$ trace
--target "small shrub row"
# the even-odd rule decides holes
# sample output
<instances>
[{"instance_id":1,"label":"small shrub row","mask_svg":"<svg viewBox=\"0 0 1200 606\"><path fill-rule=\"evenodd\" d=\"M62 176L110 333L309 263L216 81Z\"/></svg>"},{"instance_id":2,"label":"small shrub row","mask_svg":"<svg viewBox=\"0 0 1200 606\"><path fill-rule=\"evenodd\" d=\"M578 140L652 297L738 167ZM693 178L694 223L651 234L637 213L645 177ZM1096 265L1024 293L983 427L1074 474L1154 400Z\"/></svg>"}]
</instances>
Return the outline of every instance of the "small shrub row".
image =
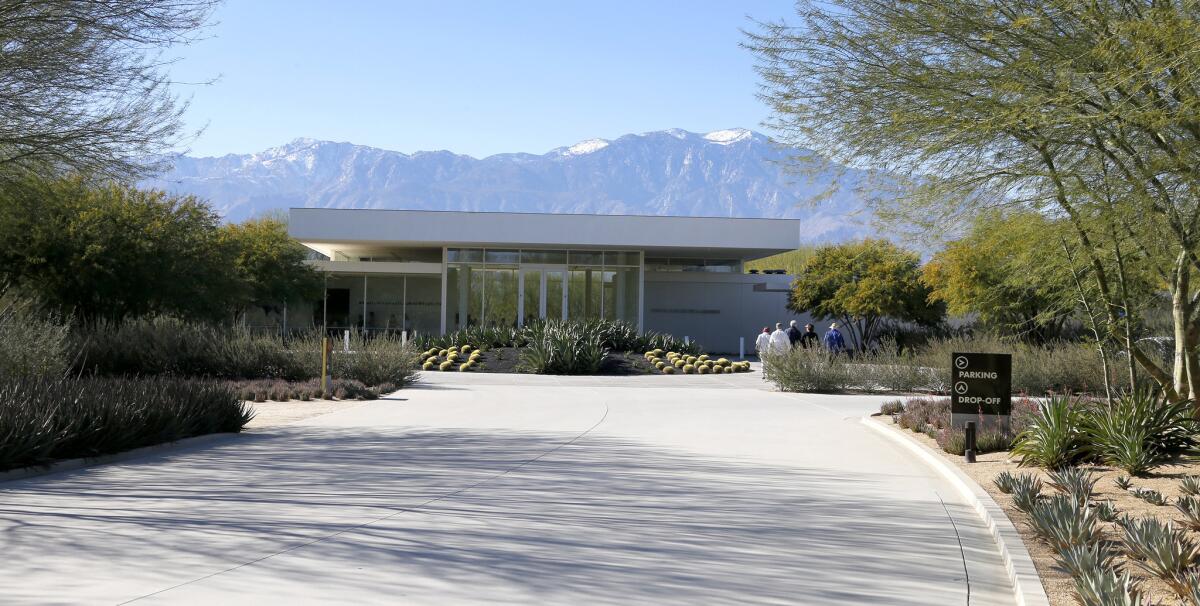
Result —
<instances>
[{"instance_id":1,"label":"small shrub row","mask_svg":"<svg viewBox=\"0 0 1200 606\"><path fill-rule=\"evenodd\" d=\"M893 343L883 343L876 351L833 356L823 349L796 348L786 352L763 355L765 376L784 391L807 392L828 392L850 390L882 392L949 394L950 385L950 361L954 352L982 351L1013 354L1012 385L1015 393L1038 395L1053 393L1102 393L1104 384L1103 368L1093 347L1082 343L1065 342L1042 345L1015 344L991 337L934 339L919 349L901 352ZM1113 373L1109 383L1119 391L1133 388L1122 373Z\"/></svg>"},{"instance_id":2,"label":"small shrub row","mask_svg":"<svg viewBox=\"0 0 1200 606\"><path fill-rule=\"evenodd\" d=\"M241 400L253 402L276 401L306 401L322 399L323 395L319 378L305 381L287 381L279 379L260 379L258 380L228 381L224 383L236 393ZM347 380L335 379L330 382L329 389L331 398L342 400L373 400L399 389L395 384L385 383L373 386L369 386L357 380Z\"/></svg>"},{"instance_id":3,"label":"small shrub row","mask_svg":"<svg viewBox=\"0 0 1200 606\"><path fill-rule=\"evenodd\" d=\"M277 336L252 334L241 330L185 322L168 318L128 321L117 325L103 324L76 334L76 346L79 350L78 369L81 373L114 376L148 376L163 375L234 380L249 379L279 379L296 382L320 377L322 338L314 333L293 338L285 342ZM335 343L329 369L331 376L337 379L358 381L370 386L389 384L404 386L416 379L418 352L393 336L364 337L354 332L351 337L348 352L341 341Z\"/></svg>"},{"instance_id":4,"label":"small shrub row","mask_svg":"<svg viewBox=\"0 0 1200 606\"><path fill-rule=\"evenodd\" d=\"M615 352L637 352L657 349L692 354L700 354L699 346L694 342L686 344L671 335L649 331L640 334L636 326L622 320L586 319L565 322L573 326L573 331L588 339L595 338L604 349ZM418 347L422 349L446 349L467 343L476 344L483 349L490 349L507 347L522 348L544 337L547 325L560 326L565 323L559 319L534 322L519 328L500 326L472 326L440 336L427 336L419 339Z\"/></svg>"},{"instance_id":5,"label":"small shrub row","mask_svg":"<svg viewBox=\"0 0 1200 606\"><path fill-rule=\"evenodd\" d=\"M219 383L163 377L147 378L114 378L100 377L66 378L0 376L0 470L45 464L62 459L98 456L215 432L239 432L253 415L232 389Z\"/></svg>"}]
</instances>

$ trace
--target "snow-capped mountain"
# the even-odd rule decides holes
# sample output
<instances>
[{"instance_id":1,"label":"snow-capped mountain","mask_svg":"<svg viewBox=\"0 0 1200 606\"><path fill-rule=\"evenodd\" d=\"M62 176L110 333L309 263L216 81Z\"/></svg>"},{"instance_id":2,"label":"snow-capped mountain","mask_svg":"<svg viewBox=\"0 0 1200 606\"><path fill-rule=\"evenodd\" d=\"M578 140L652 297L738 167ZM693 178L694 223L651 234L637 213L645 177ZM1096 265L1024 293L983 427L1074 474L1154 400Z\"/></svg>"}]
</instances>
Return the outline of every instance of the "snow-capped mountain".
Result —
<instances>
[{"instance_id":1,"label":"snow-capped mountain","mask_svg":"<svg viewBox=\"0 0 1200 606\"><path fill-rule=\"evenodd\" d=\"M227 220L238 221L271 209L294 207L374 208L745 217L788 217L804 219L806 240L829 241L869 234L855 185L864 176L851 169L824 169L801 175L785 172L782 161L790 156L812 156L803 150L782 150L763 135L743 128L699 134L676 129L626 136L611 140L591 139L541 154L509 153L478 159L445 151L403 153L344 143L301 139L260 153L217 157L177 157L172 170L144 185L205 197ZM810 201L828 190L835 175L842 186L814 206Z\"/></svg>"}]
</instances>

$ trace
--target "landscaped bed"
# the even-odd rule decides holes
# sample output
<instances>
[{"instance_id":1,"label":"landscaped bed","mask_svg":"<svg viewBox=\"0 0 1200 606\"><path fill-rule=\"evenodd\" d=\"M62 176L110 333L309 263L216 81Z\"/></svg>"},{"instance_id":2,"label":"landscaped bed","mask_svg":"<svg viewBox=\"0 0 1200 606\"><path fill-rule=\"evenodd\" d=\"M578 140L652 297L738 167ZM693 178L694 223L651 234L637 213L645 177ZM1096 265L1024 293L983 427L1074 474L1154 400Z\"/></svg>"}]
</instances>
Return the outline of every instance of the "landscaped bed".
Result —
<instances>
[{"instance_id":1,"label":"landscaped bed","mask_svg":"<svg viewBox=\"0 0 1200 606\"><path fill-rule=\"evenodd\" d=\"M1185 507L1190 504L1185 490L1200 491L1200 480L1193 486L1184 486L1185 478L1200 476L1200 464L1184 458L1160 464L1140 477L1131 477L1123 468L1075 460L1076 465L1059 467L1083 479L1083 484L1096 480L1082 516L1063 516L1073 524L1081 517L1090 517L1095 521L1077 525L1084 530L1094 523L1095 534L1079 542L1098 553L1107 553L1114 558L1106 568L1117 572L1111 579L1122 585L1120 575L1127 574L1129 582L1154 604L1200 605L1200 595L1191 595L1197 583L1200 566L1200 519L1190 517L1179 507L1181 496ZM986 490L1013 522L1032 557L1053 606L1127 603L1112 598L1121 591L1110 592L1108 601L1099 602L1078 600L1076 578L1066 571L1062 552L1051 544L1044 527L1040 533L1033 517L1018 505L1020 490L1014 490L1003 481L1005 474L1020 479L1037 479L1042 485L1037 502L1044 520L1053 505L1062 505L1065 499L1079 493L1052 488L1055 473L1033 465L1020 466L1021 457L1008 450L979 454L976 463L969 464L960 456L946 452L946 442L937 431L904 431L905 435L938 451ZM1153 545L1152 541L1131 540L1122 522L1140 524L1145 519L1172 522L1175 534L1157 544L1177 550L1175 561L1185 563L1180 575L1152 574L1155 559L1137 555L1131 544ZM883 414L875 417L876 422L899 426L900 415ZM1176 578L1176 591L1163 577Z\"/></svg>"},{"instance_id":2,"label":"landscaped bed","mask_svg":"<svg viewBox=\"0 0 1200 606\"><path fill-rule=\"evenodd\" d=\"M653 333L640 334L636 327L622 321L600 320L573 322L550 320L516 328L490 326L469 328L455 333L424 339L419 357L421 370L427 372L484 372L577 375L706 374L719 374L750 371L750 364L704 355L696 344L680 341L669 335Z\"/></svg>"}]
</instances>

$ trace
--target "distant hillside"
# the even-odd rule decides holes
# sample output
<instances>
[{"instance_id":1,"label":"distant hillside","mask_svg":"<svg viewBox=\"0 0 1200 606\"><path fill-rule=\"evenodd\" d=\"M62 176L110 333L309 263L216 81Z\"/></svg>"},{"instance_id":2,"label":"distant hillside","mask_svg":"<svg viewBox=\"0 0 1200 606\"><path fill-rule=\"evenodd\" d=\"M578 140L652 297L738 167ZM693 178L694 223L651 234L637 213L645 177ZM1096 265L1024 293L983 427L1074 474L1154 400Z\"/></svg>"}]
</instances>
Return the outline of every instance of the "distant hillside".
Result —
<instances>
[{"instance_id":1,"label":"distant hillside","mask_svg":"<svg viewBox=\"0 0 1200 606\"><path fill-rule=\"evenodd\" d=\"M593 139L542 154L501 154L479 159L446 151L403 153L350 144L302 139L260 153L212 158L177 157L172 171L145 184L208 198L227 219L235 222L271 209L294 207L378 208L749 217L786 217L807 219L803 229L805 240L824 241L860 237L869 233L853 185L863 176L851 170L841 173L842 189L814 208L804 203L828 189L834 170L800 178L784 172L779 162L788 155L762 135L742 128L699 134L675 129L620 137L614 140Z\"/></svg>"}]
</instances>

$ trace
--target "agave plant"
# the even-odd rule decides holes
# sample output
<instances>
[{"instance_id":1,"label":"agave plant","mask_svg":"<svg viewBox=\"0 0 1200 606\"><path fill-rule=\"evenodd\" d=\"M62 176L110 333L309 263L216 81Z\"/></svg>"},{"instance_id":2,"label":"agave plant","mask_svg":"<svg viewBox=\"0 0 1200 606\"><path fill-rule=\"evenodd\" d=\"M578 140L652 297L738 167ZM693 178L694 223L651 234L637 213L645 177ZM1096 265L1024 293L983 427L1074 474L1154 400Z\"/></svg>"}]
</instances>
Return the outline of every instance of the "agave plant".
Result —
<instances>
[{"instance_id":1,"label":"agave plant","mask_svg":"<svg viewBox=\"0 0 1200 606\"><path fill-rule=\"evenodd\" d=\"M1017 436L1012 450L1013 454L1021 457L1021 465L1036 465L1052 469L1070 466L1081 460L1084 455L1084 435L1080 427L1081 416L1079 411L1081 407L1074 398L1056 396L1038 404L1038 410L1028 422L1027 428Z\"/></svg>"},{"instance_id":2,"label":"agave plant","mask_svg":"<svg viewBox=\"0 0 1200 606\"><path fill-rule=\"evenodd\" d=\"M1042 484L1041 480L1031 474L1019 474L1013 478L1013 488L1012 492L1014 505L1020 510L1026 513L1030 513L1035 505L1042 497Z\"/></svg>"},{"instance_id":3,"label":"agave plant","mask_svg":"<svg viewBox=\"0 0 1200 606\"><path fill-rule=\"evenodd\" d=\"M1114 483L1120 490L1129 490L1132 486L1132 482L1129 476L1122 475L1118 476L1114 479Z\"/></svg>"},{"instance_id":4,"label":"agave plant","mask_svg":"<svg viewBox=\"0 0 1200 606\"><path fill-rule=\"evenodd\" d=\"M1186 589L1186 593L1182 595L1190 604L1195 605L1200 604L1200 574L1195 571L1189 571L1181 580L1181 585Z\"/></svg>"},{"instance_id":5,"label":"agave plant","mask_svg":"<svg viewBox=\"0 0 1200 606\"><path fill-rule=\"evenodd\" d=\"M1101 501L1103 502L1096 503L1094 509L1096 517L1101 521L1106 522L1116 522L1118 513L1117 510L1111 501Z\"/></svg>"},{"instance_id":6,"label":"agave plant","mask_svg":"<svg viewBox=\"0 0 1200 606\"><path fill-rule=\"evenodd\" d=\"M1127 572L1119 572L1111 568L1103 567L1087 569L1083 574L1074 576L1077 599L1081 606L1145 606L1148 602L1148 595L1143 593Z\"/></svg>"},{"instance_id":7,"label":"agave plant","mask_svg":"<svg viewBox=\"0 0 1200 606\"><path fill-rule=\"evenodd\" d=\"M1057 550L1062 551L1072 546L1096 543L1102 539L1102 533L1092 512L1072 497L1065 495L1055 495L1035 503L1030 512L1030 525L1037 535Z\"/></svg>"},{"instance_id":8,"label":"agave plant","mask_svg":"<svg viewBox=\"0 0 1200 606\"><path fill-rule=\"evenodd\" d=\"M1160 506L1164 506L1169 503L1169 499L1160 492L1152 489L1135 489L1130 491L1137 497L1153 505Z\"/></svg>"},{"instance_id":9,"label":"agave plant","mask_svg":"<svg viewBox=\"0 0 1200 606\"><path fill-rule=\"evenodd\" d=\"M1048 474L1050 486L1069 495L1082 505L1086 505L1091 498L1098 479L1092 471L1083 469L1079 467L1066 467L1050 471Z\"/></svg>"},{"instance_id":10,"label":"agave plant","mask_svg":"<svg viewBox=\"0 0 1200 606\"><path fill-rule=\"evenodd\" d=\"M1194 476L1185 476L1180 482L1180 490L1182 494L1189 496L1196 496L1200 495L1200 477Z\"/></svg>"},{"instance_id":11,"label":"agave plant","mask_svg":"<svg viewBox=\"0 0 1200 606\"><path fill-rule=\"evenodd\" d=\"M1071 545L1057 552L1060 567L1073 577L1080 577L1104 569L1119 570L1120 566L1117 560L1118 554L1110 542L1099 541L1095 542Z\"/></svg>"},{"instance_id":12,"label":"agave plant","mask_svg":"<svg viewBox=\"0 0 1200 606\"><path fill-rule=\"evenodd\" d=\"M1174 506L1182 513L1184 526L1191 530L1200 531L1200 498L1193 496L1182 496L1177 499Z\"/></svg>"},{"instance_id":13,"label":"agave plant","mask_svg":"<svg viewBox=\"0 0 1200 606\"><path fill-rule=\"evenodd\" d=\"M1081 415L1081 425L1087 436L1090 450L1105 463L1122 469L1134 476L1144 475L1149 470L1193 450L1197 445L1196 422L1192 417L1193 402L1189 400L1173 402L1160 393L1147 389L1139 389L1121 396L1110 404L1093 406Z\"/></svg>"},{"instance_id":14,"label":"agave plant","mask_svg":"<svg viewBox=\"0 0 1200 606\"><path fill-rule=\"evenodd\" d=\"M1176 529L1170 521L1165 523L1153 518L1144 518L1139 520L1130 520L1124 528L1125 532L1124 542L1131 558L1138 565L1162 580L1178 594L1184 597L1189 591L1185 578L1186 572L1200 562L1200 547L1182 531Z\"/></svg>"},{"instance_id":15,"label":"agave plant","mask_svg":"<svg viewBox=\"0 0 1200 606\"><path fill-rule=\"evenodd\" d=\"M1008 494L1013 493L1015 477L1007 470L999 473L993 480L994 484L1001 493Z\"/></svg>"}]
</instances>

